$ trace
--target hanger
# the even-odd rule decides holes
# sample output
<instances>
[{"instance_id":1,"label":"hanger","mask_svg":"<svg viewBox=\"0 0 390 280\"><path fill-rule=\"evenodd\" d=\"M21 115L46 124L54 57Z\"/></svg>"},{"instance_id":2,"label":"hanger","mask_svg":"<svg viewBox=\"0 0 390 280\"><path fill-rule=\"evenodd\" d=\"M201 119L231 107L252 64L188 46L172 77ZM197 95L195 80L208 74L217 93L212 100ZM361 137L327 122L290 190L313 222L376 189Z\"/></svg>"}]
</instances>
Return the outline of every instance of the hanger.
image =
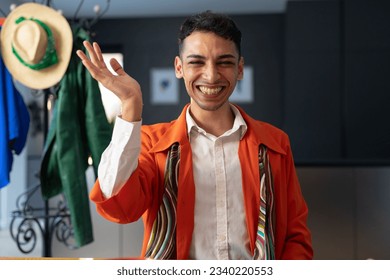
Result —
<instances>
[{"instance_id":1,"label":"hanger","mask_svg":"<svg viewBox=\"0 0 390 280\"><path fill-rule=\"evenodd\" d=\"M102 11L100 6L96 4L93 8L95 13L95 17L89 20L87 19L78 19L78 14L80 10L84 3L84 0L80 0L73 17L72 21L75 22L79 21L83 27L89 30L92 26L96 24L101 17L109 10L111 0L106 0L106 5L104 9ZM55 1L51 0L42 0L42 4L47 6L50 7L55 8L53 2ZM5 11L0 8L0 14L5 17L7 17L7 13ZM36 1L34 0L31 2L35 3ZM0 24L2 24L2 21L0 21ZM2 19L1 16L0 19Z\"/></svg>"},{"instance_id":2,"label":"hanger","mask_svg":"<svg viewBox=\"0 0 390 280\"><path fill-rule=\"evenodd\" d=\"M0 14L5 18L6 18L8 14L6 13L8 12L6 12L0 8ZM15 4L11 4L9 9L12 11L12 9L16 7L16 5Z\"/></svg>"},{"instance_id":3,"label":"hanger","mask_svg":"<svg viewBox=\"0 0 390 280\"><path fill-rule=\"evenodd\" d=\"M0 8L0 14L4 16L5 17L8 15Z\"/></svg>"},{"instance_id":4,"label":"hanger","mask_svg":"<svg viewBox=\"0 0 390 280\"><path fill-rule=\"evenodd\" d=\"M95 5L93 9L95 13L95 17L91 19L83 18L82 19L78 18L78 14L84 2L84 0L80 0L80 2L74 14L73 19L72 21L78 24L82 27L87 31L89 32L91 29L98 21L109 9L111 0L106 0L106 5L105 7L102 12L99 5Z\"/></svg>"}]
</instances>

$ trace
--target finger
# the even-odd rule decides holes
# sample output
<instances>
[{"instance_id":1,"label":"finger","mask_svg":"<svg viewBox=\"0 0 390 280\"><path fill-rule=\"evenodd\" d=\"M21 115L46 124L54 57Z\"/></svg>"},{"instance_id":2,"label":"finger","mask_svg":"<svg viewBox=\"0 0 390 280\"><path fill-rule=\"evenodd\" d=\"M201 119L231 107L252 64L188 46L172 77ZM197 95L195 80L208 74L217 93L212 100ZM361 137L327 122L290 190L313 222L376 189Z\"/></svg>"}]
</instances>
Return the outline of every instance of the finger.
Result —
<instances>
[{"instance_id":1,"label":"finger","mask_svg":"<svg viewBox=\"0 0 390 280\"><path fill-rule=\"evenodd\" d=\"M90 73L93 78L98 79L100 78L98 76L100 72L96 66L88 59L82 59L82 62L83 64L87 69Z\"/></svg>"},{"instance_id":2,"label":"finger","mask_svg":"<svg viewBox=\"0 0 390 280\"><path fill-rule=\"evenodd\" d=\"M96 54L94 49L90 43L91 42L85 41L84 40L83 44L86 49L91 60L95 65L98 65L99 63L99 61Z\"/></svg>"},{"instance_id":3,"label":"finger","mask_svg":"<svg viewBox=\"0 0 390 280\"><path fill-rule=\"evenodd\" d=\"M76 53L81 60L83 64L88 70L90 72L97 72L96 66L92 63L91 62L90 60L83 51L79 50L77 50Z\"/></svg>"},{"instance_id":4,"label":"finger","mask_svg":"<svg viewBox=\"0 0 390 280\"><path fill-rule=\"evenodd\" d=\"M88 60L88 58L85 53L81 50L77 50L76 53L81 60Z\"/></svg>"},{"instance_id":5,"label":"finger","mask_svg":"<svg viewBox=\"0 0 390 280\"><path fill-rule=\"evenodd\" d=\"M121 75L126 74L119 62L114 58L113 58L111 59L110 60L110 64L112 68L115 72L116 73L119 75Z\"/></svg>"},{"instance_id":6,"label":"finger","mask_svg":"<svg viewBox=\"0 0 390 280\"><path fill-rule=\"evenodd\" d=\"M79 57L80 57L83 64L87 69L90 73L93 78L103 83L106 78L107 80L107 76L93 63L91 61L85 54L85 53L80 50L76 51L76 53Z\"/></svg>"},{"instance_id":7,"label":"finger","mask_svg":"<svg viewBox=\"0 0 390 280\"><path fill-rule=\"evenodd\" d=\"M94 41L93 46L94 50L96 55L99 60L99 61L104 62L104 61L103 57L102 52L99 45L95 42Z\"/></svg>"}]
</instances>

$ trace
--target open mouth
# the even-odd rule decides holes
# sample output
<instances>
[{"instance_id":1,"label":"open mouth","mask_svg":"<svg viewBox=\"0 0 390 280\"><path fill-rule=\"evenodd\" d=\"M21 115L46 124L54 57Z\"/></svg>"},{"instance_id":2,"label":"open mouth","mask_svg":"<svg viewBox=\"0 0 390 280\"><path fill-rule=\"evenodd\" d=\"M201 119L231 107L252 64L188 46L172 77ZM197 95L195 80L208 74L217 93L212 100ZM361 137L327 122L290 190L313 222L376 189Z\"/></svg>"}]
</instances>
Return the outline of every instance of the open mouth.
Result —
<instances>
[{"instance_id":1,"label":"open mouth","mask_svg":"<svg viewBox=\"0 0 390 280\"><path fill-rule=\"evenodd\" d=\"M220 86L221 87L212 87L202 86L198 86L198 88L203 94L208 95L215 95L222 91L224 87Z\"/></svg>"}]
</instances>

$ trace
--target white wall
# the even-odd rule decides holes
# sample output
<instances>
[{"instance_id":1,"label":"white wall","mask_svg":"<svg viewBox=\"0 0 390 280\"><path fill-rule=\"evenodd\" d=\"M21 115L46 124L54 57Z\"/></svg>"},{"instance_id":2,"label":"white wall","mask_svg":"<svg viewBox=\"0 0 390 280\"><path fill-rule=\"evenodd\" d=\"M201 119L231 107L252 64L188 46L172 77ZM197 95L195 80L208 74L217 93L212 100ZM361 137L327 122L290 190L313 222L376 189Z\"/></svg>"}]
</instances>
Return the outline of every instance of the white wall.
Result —
<instances>
[{"instance_id":1,"label":"white wall","mask_svg":"<svg viewBox=\"0 0 390 280\"><path fill-rule=\"evenodd\" d=\"M0 190L0 229L8 229L11 218L11 211L16 210L16 200L19 195L24 192L27 186L27 152L25 148L21 154L13 156L13 162L12 169L10 175L10 184Z\"/></svg>"}]
</instances>

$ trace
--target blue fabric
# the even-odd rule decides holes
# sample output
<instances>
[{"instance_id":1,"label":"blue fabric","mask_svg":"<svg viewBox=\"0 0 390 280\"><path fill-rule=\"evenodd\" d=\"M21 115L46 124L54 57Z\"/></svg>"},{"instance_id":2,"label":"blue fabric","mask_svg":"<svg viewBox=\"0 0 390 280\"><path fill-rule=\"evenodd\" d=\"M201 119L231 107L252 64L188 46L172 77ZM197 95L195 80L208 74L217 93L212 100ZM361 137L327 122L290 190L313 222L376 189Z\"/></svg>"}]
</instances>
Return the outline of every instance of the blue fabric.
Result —
<instances>
[{"instance_id":1,"label":"blue fabric","mask_svg":"<svg viewBox=\"0 0 390 280\"><path fill-rule=\"evenodd\" d=\"M13 157L14 154L20 154L25 145L29 128L30 118L27 108L22 97L13 84L12 77L6 68L0 56L0 189L8 185L10 181L9 175L12 169Z\"/></svg>"}]
</instances>

